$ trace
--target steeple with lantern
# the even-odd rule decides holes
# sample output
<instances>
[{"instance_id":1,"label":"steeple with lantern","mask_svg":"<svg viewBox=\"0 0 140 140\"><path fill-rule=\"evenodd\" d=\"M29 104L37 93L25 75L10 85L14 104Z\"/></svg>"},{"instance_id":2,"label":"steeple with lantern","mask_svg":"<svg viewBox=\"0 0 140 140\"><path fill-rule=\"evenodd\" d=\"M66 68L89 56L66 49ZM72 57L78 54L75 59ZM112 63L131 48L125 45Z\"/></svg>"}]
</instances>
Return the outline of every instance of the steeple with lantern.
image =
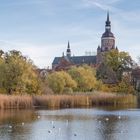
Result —
<instances>
[{"instance_id":1,"label":"steeple with lantern","mask_svg":"<svg viewBox=\"0 0 140 140\"><path fill-rule=\"evenodd\" d=\"M105 23L105 31L102 35L101 40L101 49L104 53L104 51L108 51L115 48L115 39L114 35L111 31L111 23L109 15L109 12L107 12L107 19Z\"/></svg>"},{"instance_id":2,"label":"steeple with lantern","mask_svg":"<svg viewBox=\"0 0 140 140\"><path fill-rule=\"evenodd\" d=\"M97 56L96 60L97 64L101 63L103 58L103 54L106 52L110 51L110 50L114 49L118 50L118 48L115 48L115 37L113 33L111 31L111 24L109 12L107 12L107 18L105 24L105 31L102 35L101 40L101 46L98 46L97 51Z\"/></svg>"}]
</instances>

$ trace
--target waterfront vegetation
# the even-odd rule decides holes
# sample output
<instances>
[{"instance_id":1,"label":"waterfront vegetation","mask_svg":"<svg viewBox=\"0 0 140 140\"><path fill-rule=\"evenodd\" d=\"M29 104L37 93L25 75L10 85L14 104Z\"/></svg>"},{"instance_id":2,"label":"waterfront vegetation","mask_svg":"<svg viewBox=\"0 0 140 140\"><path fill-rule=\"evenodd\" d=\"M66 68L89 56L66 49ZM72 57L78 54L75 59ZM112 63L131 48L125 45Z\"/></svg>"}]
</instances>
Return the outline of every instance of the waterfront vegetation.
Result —
<instances>
[{"instance_id":1,"label":"waterfront vegetation","mask_svg":"<svg viewBox=\"0 0 140 140\"><path fill-rule=\"evenodd\" d=\"M21 52L15 50L4 53L1 49L0 54L0 93L1 91L0 100L0 109L16 108L20 108L24 109L38 107L54 108L77 107L88 107L96 105L110 105L115 106L129 104L137 104L136 96L133 95L135 92L130 80L130 75L127 74L123 75L123 70L130 68L131 59L127 53L118 53L118 51L112 51L106 54L104 59L105 61L98 67L93 67L85 65L76 67L75 65L67 70L55 71L51 71L44 75L40 75L38 69L31 60L21 54ZM113 81L110 85L104 81ZM115 55L115 60L113 59Z\"/></svg>"},{"instance_id":2,"label":"waterfront vegetation","mask_svg":"<svg viewBox=\"0 0 140 140\"><path fill-rule=\"evenodd\" d=\"M137 105L137 97L133 95L117 95L109 93L90 93L85 94L81 93L82 94L77 93L79 94L71 95L42 95L38 96L24 95L21 96L17 95L0 95L0 108L1 110L6 109L31 109L39 107L43 107L47 109L56 109L67 108L84 107L103 106L110 106L115 107L129 105Z\"/></svg>"},{"instance_id":3,"label":"waterfront vegetation","mask_svg":"<svg viewBox=\"0 0 140 140\"><path fill-rule=\"evenodd\" d=\"M133 66L133 62L131 58L128 53L124 52L118 52L118 50L113 50L104 54L104 60L99 66L95 67L84 65L78 67L74 66L65 71L57 71L52 73L47 77L47 81L48 85L54 92L55 93L59 94L66 93L79 92L100 91L109 92L130 94L134 94L135 92L134 88L131 82L131 76L130 71L131 73L131 67Z\"/></svg>"},{"instance_id":4,"label":"waterfront vegetation","mask_svg":"<svg viewBox=\"0 0 140 140\"><path fill-rule=\"evenodd\" d=\"M126 74L125 75L122 73L129 69L132 64L131 58L128 54L124 52L120 52L120 54L117 50L113 50L108 52L104 55L104 61L97 67L92 67L87 65L77 66L79 67L73 66L68 69L69 70L53 71L49 72L43 76L41 76L38 69L29 58L23 56L21 52L15 50L4 53L1 49L0 54L0 92L4 94L13 95L32 95L51 94L49 93L58 94L69 94L77 92L86 92L99 91L119 93L132 94L136 92L131 84L130 75Z\"/></svg>"}]
</instances>

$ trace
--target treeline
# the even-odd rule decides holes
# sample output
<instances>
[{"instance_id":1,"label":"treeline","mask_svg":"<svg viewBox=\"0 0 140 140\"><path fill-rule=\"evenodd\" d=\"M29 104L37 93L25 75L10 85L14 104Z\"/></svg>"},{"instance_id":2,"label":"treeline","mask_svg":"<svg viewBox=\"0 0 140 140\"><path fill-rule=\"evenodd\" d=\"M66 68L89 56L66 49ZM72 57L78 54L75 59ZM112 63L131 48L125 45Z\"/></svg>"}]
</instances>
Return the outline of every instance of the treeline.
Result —
<instances>
[{"instance_id":1,"label":"treeline","mask_svg":"<svg viewBox=\"0 0 140 140\"><path fill-rule=\"evenodd\" d=\"M67 94L68 93L79 92L83 93L84 92L90 92L97 91L112 92L123 93L130 94L135 93L135 91L129 80L130 80L128 76L124 76L121 81L113 84L107 84L103 83L101 79L97 79L96 74L96 69L93 69L93 68L86 65L85 66L75 67L70 68L68 71L60 71L51 73L47 78L48 86L52 89L54 93L59 94L63 94L63 93Z\"/></svg>"},{"instance_id":2,"label":"treeline","mask_svg":"<svg viewBox=\"0 0 140 140\"><path fill-rule=\"evenodd\" d=\"M124 52L120 52L117 50L111 50L111 51L104 53L101 64L95 68L85 65L77 67L71 67L69 70L65 71L54 72L50 74L49 75L47 79L48 84L50 88L55 92L53 93L59 93L59 94L63 93L82 92L88 92L96 90L108 92L113 92L130 94L135 93L135 91L131 82L131 69L133 65L133 61L128 53Z\"/></svg>"},{"instance_id":3,"label":"treeline","mask_svg":"<svg viewBox=\"0 0 140 140\"><path fill-rule=\"evenodd\" d=\"M21 95L27 94L31 95L35 94L39 95L40 94L46 94L50 93L59 94L63 94L63 93L67 94L75 92L82 92L103 91L107 92L130 93L136 92L131 84L131 75L129 75L129 70L126 74L125 72L131 68L132 62L131 57L127 53L123 52L119 52L114 50L104 54L103 59L104 60L100 65L95 68L85 65L77 67L72 67L66 71L60 71L50 72L46 75L42 77L38 71L38 68L33 64L32 60L22 55L22 53L18 51L14 50L7 52L3 52L1 49L0 54L0 93L5 94L13 95L14 94Z\"/></svg>"}]
</instances>

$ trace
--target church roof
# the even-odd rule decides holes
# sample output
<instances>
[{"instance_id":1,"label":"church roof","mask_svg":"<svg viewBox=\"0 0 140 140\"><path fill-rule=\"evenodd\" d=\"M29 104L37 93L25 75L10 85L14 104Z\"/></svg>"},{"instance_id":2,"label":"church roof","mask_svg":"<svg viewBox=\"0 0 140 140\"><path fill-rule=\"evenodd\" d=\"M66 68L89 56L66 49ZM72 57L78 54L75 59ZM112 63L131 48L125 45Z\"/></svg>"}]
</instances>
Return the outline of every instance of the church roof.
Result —
<instances>
[{"instance_id":1,"label":"church roof","mask_svg":"<svg viewBox=\"0 0 140 140\"><path fill-rule=\"evenodd\" d=\"M114 39L114 34L110 31L105 31L102 36L102 38L105 37L113 37Z\"/></svg>"},{"instance_id":2,"label":"church roof","mask_svg":"<svg viewBox=\"0 0 140 140\"><path fill-rule=\"evenodd\" d=\"M77 65L84 64L96 64L96 56L74 56L69 58L68 58L71 63L72 61L72 63ZM60 61L62 57L55 57L53 63L51 64L56 65L54 64L59 64Z\"/></svg>"}]
</instances>

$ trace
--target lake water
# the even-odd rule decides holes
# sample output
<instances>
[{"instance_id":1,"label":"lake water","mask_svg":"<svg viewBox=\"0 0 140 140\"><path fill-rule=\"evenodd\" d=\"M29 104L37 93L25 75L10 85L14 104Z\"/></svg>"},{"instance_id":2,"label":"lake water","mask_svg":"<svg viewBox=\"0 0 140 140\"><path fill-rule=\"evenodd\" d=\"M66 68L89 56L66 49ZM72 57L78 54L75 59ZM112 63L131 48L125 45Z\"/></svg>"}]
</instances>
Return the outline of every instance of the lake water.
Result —
<instances>
[{"instance_id":1,"label":"lake water","mask_svg":"<svg viewBox=\"0 0 140 140\"><path fill-rule=\"evenodd\" d=\"M22 111L14 110L0 111L0 140L140 140L140 109L136 108L128 109L108 109L91 108L87 109L73 109L51 110L44 110L46 109L38 110L20 110Z\"/></svg>"}]
</instances>

